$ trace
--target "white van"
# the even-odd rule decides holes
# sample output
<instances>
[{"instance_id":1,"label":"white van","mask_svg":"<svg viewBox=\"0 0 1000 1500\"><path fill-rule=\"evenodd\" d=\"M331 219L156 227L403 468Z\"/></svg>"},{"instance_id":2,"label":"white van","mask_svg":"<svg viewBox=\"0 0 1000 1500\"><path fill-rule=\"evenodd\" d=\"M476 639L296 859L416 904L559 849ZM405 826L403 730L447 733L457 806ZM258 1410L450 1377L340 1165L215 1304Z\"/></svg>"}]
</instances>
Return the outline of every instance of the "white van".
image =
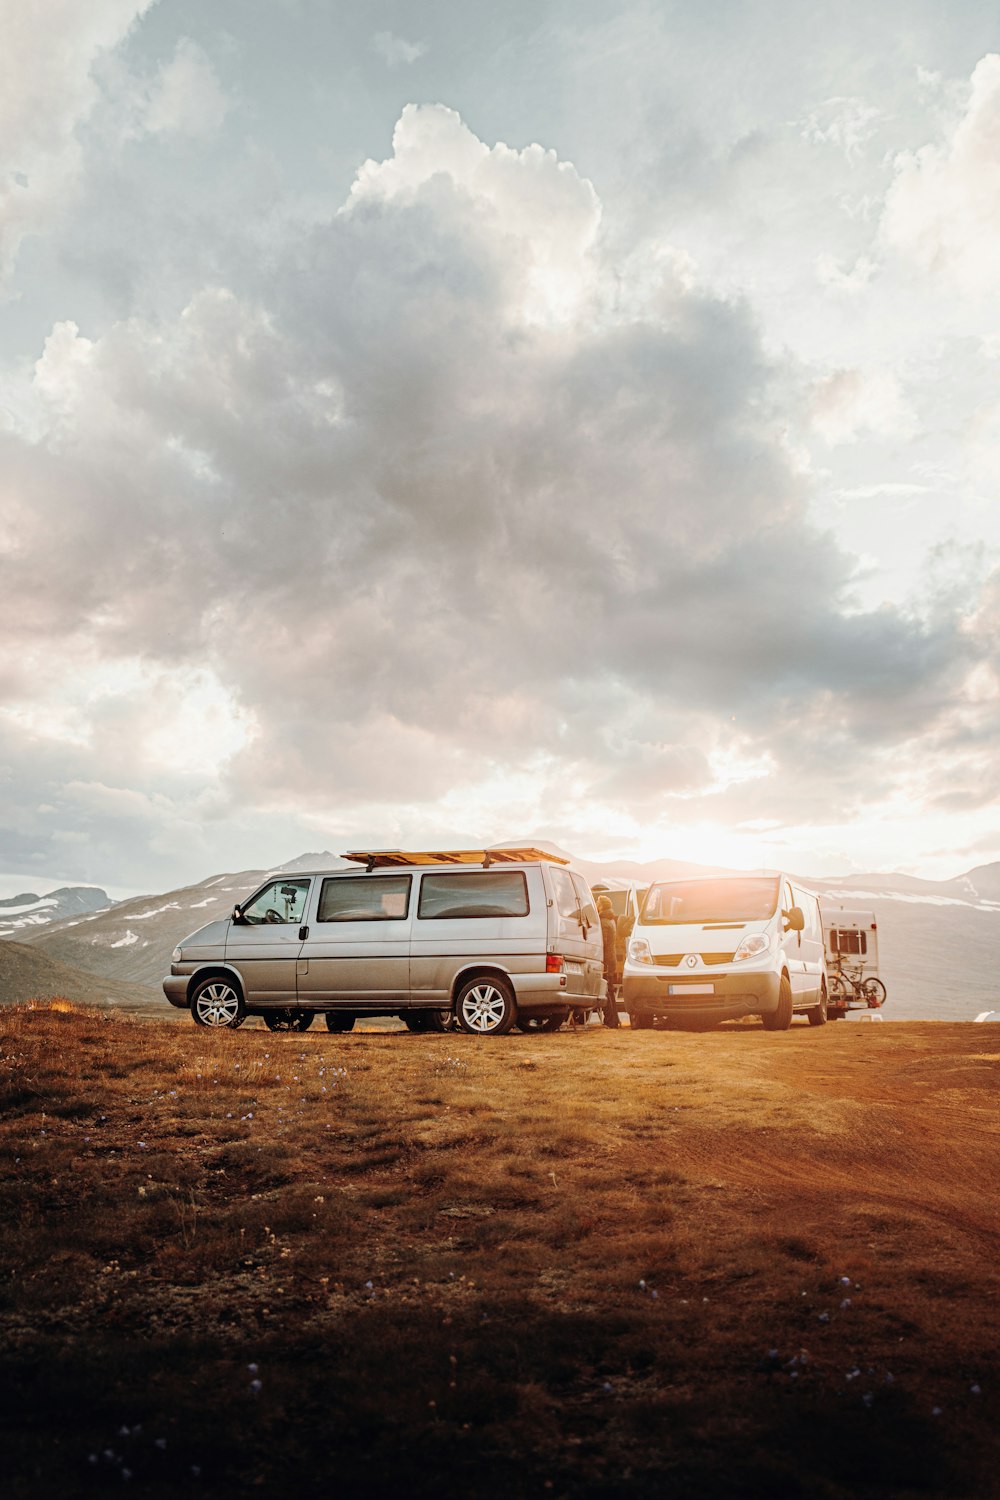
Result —
<instances>
[{"instance_id":1,"label":"white van","mask_svg":"<svg viewBox=\"0 0 1000 1500\"><path fill-rule=\"evenodd\" d=\"M236 1028L248 1014L260 1014L271 1030L305 1030L321 1012L330 1031L350 1031L358 1016L400 1015L411 1031L443 1030L454 1019L462 1030L481 1035L556 1028L573 1012L585 1014L601 1004L605 994L601 925L588 884L562 860L533 848L436 852L366 851L343 856L364 868L274 875L235 908L231 918L206 925L175 948L163 989L171 1005L188 1009L199 1026Z\"/></svg>"},{"instance_id":2,"label":"white van","mask_svg":"<svg viewBox=\"0 0 1000 1500\"><path fill-rule=\"evenodd\" d=\"M785 875L773 874L656 882L647 891L629 945L623 977L624 1002L634 1028L649 1028L659 1019L709 1023L759 1014L767 1030L788 1029L794 1013L805 1013L813 1026L827 1022L828 1004L823 935L818 898Z\"/></svg>"}]
</instances>

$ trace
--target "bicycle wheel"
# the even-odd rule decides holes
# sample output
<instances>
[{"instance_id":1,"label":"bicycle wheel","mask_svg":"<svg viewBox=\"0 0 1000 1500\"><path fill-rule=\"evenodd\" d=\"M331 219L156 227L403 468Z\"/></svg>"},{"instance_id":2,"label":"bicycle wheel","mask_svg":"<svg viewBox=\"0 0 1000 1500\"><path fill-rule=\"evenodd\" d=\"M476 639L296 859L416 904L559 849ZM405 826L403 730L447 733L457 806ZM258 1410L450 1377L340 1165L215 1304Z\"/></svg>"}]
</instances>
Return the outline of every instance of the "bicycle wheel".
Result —
<instances>
[{"instance_id":1,"label":"bicycle wheel","mask_svg":"<svg viewBox=\"0 0 1000 1500\"><path fill-rule=\"evenodd\" d=\"M862 995L869 1008L875 1009L881 1007L887 997L886 987L882 981L874 976L864 980L860 986Z\"/></svg>"}]
</instances>

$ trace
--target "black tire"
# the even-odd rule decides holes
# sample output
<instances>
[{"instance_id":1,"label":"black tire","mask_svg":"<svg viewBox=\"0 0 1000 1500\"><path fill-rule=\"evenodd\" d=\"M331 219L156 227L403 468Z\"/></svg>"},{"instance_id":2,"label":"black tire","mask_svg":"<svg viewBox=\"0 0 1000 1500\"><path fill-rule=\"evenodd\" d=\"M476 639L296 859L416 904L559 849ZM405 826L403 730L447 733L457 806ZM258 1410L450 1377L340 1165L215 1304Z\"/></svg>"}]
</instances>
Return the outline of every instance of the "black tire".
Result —
<instances>
[{"instance_id":1,"label":"black tire","mask_svg":"<svg viewBox=\"0 0 1000 1500\"><path fill-rule=\"evenodd\" d=\"M267 1029L273 1032L287 1031L298 1032L306 1032L311 1026L314 1019L314 1012L294 1009L282 1009L284 1010L264 1011L262 1015Z\"/></svg>"},{"instance_id":2,"label":"black tire","mask_svg":"<svg viewBox=\"0 0 1000 1500\"><path fill-rule=\"evenodd\" d=\"M887 991L883 982L874 976L864 980L861 987L863 995L869 1007L873 1009L878 1008L882 1005L887 997Z\"/></svg>"},{"instance_id":3,"label":"black tire","mask_svg":"<svg viewBox=\"0 0 1000 1500\"><path fill-rule=\"evenodd\" d=\"M426 1010L416 1010L404 1013L402 1017L405 1027L411 1032L421 1034L442 1033L451 1029L453 1022L452 1014L449 1010L430 1009Z\"/></svg>"},{"instance_id":4,"label":"black tire","mask_svg":"<svg viewBox=\"0 0 1000 1500\"><path fill-rule=\"evenodd\" d=\"M825 983L821 987L820 1001L818 1005L807 1012L809 1024L813 1026L821 1026L826 1024L828 1019L828 998Z\"/></svg>"},{"instance_id":5,"label":"black tire","mask_svg":"<svg viewBox=\"0 0 1000 1500\"><path fill-rule=\"evenodd\" d=\"M517 1029L524 1033L552 1033L559 1030L567 1018L568 1012L563 1011L547 1016L519 1015L516 1023Z\"/></svg>"},{"instance_id":6,"label":"black tire","mask_svg":"<svg viewBox=\"0 0 1000 1500\"><path fill-rule=\"evenodd\" d=\"M764 1015L762 1019L764 1028L770 1031L786 1030L790 1027L793 1013L793 999L790 981L787 975L782 974L780 982L778 1006L774 1012Z\"/></svg>"},{"instance_id":7,"label":"black tire","mask_svg":"<svg viewBox=\"0 0 1000 1500\"><path fill-rule=\"evenodd\" d=\"M204 979L197 984L191 995L190 1007L192 1018L198 1026L215 1029L235 1029L242 1025L246 1017L245 1001L237 983L228 977L219 975Z\"/></svg>"},{"instance_id":8,"label":"black tire","mask_svg":"<svg viewBox=\"0 0 1000 1500\"><path fill-rule=\"evenodd\" d=\"M854 997L854 990L844 975L834 971L829 977L829 998L835 1006L846 1006Z\"/></svg>"},{"instance_id":9,"label":"black tire","mask_svg":"<svg viewBox=\"0 0 1000 1500\"><path fill-rule=\"evenodd\" d=\"M355 1027L356 1015L339 1012L325 1012L325 1021L328 1031L336 1033L344 1033L349 1032Z\"/></svg>"},{"instance_id":10,"label":"black tire","mask_svg":"<svg viewBox=\"0 0 1000 1500\"><path fill-rule=\"evenodd\" d=\"M632 1029L653 1029L654 1019L652 1012L644 1009L637 1009L629 1013L630 1024Z\"/></svg>"},{"instance_id":11,"label":"black tire","mask_svg":"<svg viewBox=\"0 0 1000 1500\"><path fill-rule=\"evenodd\" d=\"M458 1027L466 1033L474 1035L504 1035L510 1032L516 1020L516 1005L510 989L502 979L492 976L483 976L467 981L460 989L456 1000L455 1011Z\"/></svg>"}]
</instances>

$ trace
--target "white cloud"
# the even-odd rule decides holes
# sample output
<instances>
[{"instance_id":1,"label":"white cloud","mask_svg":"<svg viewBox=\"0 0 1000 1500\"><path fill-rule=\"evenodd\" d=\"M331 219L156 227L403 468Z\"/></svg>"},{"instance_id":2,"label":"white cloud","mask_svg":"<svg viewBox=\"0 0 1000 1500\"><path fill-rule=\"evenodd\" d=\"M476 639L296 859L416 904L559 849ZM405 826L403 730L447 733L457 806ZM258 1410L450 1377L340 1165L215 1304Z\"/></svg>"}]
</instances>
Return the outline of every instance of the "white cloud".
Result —
<instances>
[{"instance_id":1,"label":"white cloud","mask_svg":"<svg viewBox=\"0 0 1000 1500\"><path fill-rule=\"evenodd\" d=\"M184 38L178 44L173 58L161 66L149 89L139 128L152 135L200 135L208 133L220 127L228 108L228 100L204 51L190 39Z\"/></svg>"},{"instance_id":2,"label":"white cloud","mask_svg":"<svg viewBox=\"0 0 1000 1500\"><path fill-rule=\"evenodd\" d=\"M874 135L881 121L882 115L880 109L857 97L834 97L812 112L802 126L802 137L811 144L831 147L843 153L848 162L853 163L860 159L868 143Z\"/></svg>"},{"instance_id":3,"label":"white cloud","mask_svg":"<svg viewBox=\"0 0 1000 1500\"><path fill-rule=\"evenodd\" d=\"M844 270L833 256L823 253L816 260L816 276L822 286L835 291L855 296L867 291L877 271L877 265L869 256L859 256L848 270Z\"/></svg>"},{"instance_id":4,"label":"white cloud","mask_svg":"<svg viewBox=\"0 0 1000 1500\"><path fill-rule=\"evenodd\" d=\"M904 395L897 377L889 371L837 370L816 383L810 413L811 426L831 446L856 442L863 433L902 438L910 437L916 429L916 419Z\"/></svg>"},{"instance_id":5,"label":"white cloud","mask_svg":"<svg viewBox=\"0 0 1000 1500\"><path fill-rule=\"evenodd\" d=\"M428 52L427 42L410 42L388 31L380 31L373 36L372 43L373 48L383 59L390 68L412 64Z\"/></svg>"},{"instance_id":6,"label":"white cloud","mask_svg":"<svg viewBox=\"0 0 1000 1500\"><path fill-rule=\"evenodd\" d=\"M594 282L590 255L600 223L600 204L591 184L552 151L533 144L518 152L499 142L490 149L464 124L456 112L441 105L410 106L405 107L393 134L393 157L381 162L365 161L350 192L349 213L376 203L413 204L421 200L431 208L444 185L466 197L470 222L480 222L496 253L508 263L510 279L521 278L524 286L519 309L529 322L564 322L579 314Z\"/></svg>"},{"instance_id":7,"label":"white cloud","mask_svg":"<svg viewBox=\"0 0 1000 1500\"><path fill-rule=\"evenodd\" d=\"M149 8L150 0L39 0L35 4L0 6L0 149L3 153L0 169L0 284L9 275L23 235L44 229L63 208L82 158L75 130L90 114L101 96L93 75L94 62L119 44L137 19Z\"/></svg>"},{"instance_id":8,"label":"white cloud","mask_svg":"<svg viewBox=\"0 0 1000 1500\"><path fill-rule=\"evenodd\" d=\"M313 224L273 230L266 278L198 288L180 312L126 318L86 338L71 320L56 324L0 438L1 502L19 546L6 560L0 620L11 646L10 694L27 713L0 725L15 777L0 799L0 821L28 862L50 845L37 804L58 808L61 827L87 831L93 856L135 859L142 839L190 863L212 844L193 825L254 815L288 830L305 820L336 829L479 823L479 837L509 833L513 807L526 827L614 829L840 813L892 778L888 761L946 715L978 647L953 611L925 624L900 610L845 611L854 563L809 524L806 482L788 458L786 389L744 304L709 294L683 258L667 252L607 260L594 188L551 151L490 146L441 105L403 111L389 160L364 164L342 210ZM894 378L844 371L816 389L815 418L829 441L849 442L858 432L906 433L907 407ZM60 698L78 724L75 739L26 711L44 695ZM87 675L95 660L118 666L107 681ZM194 740L172 761L171 741Z\"/></svg>"},{"instance_id":9,"label":"white cloud","mask_svg":"<svg viewBox=\"0 0 1000 1500\"><path fill-rule=\"evenodd\" d=\"M946 278L956 288L973 296L1000 289L1000 54L988 54L978 63L972 75L965 109L942 140L896 157L895 178L888 195L880 232L885 245L915 262L923 271Z\"/></svg>"}]
</instances>

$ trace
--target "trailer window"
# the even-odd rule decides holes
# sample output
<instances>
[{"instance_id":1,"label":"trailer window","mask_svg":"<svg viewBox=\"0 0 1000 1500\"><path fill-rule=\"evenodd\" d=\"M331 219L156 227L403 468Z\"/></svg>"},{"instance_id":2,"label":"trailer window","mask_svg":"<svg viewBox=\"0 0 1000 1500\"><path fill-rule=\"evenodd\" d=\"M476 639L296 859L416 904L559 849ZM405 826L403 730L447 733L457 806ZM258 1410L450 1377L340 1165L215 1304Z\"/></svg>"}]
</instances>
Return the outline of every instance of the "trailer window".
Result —
<instances>
[{"instance_id":1,"label":"trailer window","mask_svg":"<svg viewBox=\"0 0 1000 1500\"><path fill-rule=\"evenodd\" d=\"M832 931L832 944L834 952L848 955L867 955L867 937L865 933L857 930L836 930Z\"/></svg>"}]
</instances>

